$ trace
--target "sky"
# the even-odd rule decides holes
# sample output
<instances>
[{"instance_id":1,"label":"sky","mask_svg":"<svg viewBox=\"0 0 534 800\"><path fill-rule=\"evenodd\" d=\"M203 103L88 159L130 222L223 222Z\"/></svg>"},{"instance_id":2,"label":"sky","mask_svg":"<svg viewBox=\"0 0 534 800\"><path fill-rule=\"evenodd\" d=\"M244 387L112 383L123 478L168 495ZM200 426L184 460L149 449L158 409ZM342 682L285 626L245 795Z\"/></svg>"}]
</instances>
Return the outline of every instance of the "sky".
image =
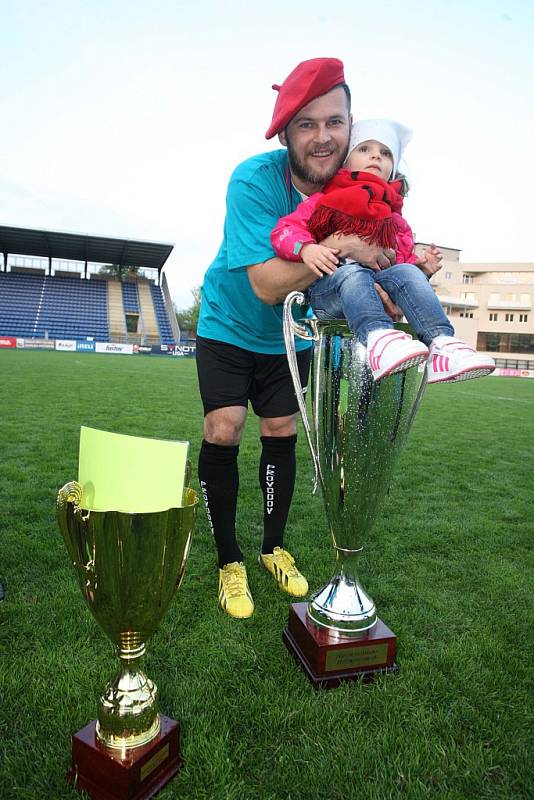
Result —
<instances>
[{"instance_id":1,"label":"sky","mask_svg":"<svg viewBox=\"0 0 534 800\"><path fill-rule=\"evenodd\" d=\"M277 94L272 90L302 60L323 56L341 58L352 93L354 118L391 117L413 128L414 134L405 156L411 187L403 212L418 240L460 249L463 262L534 262L533 210L534 164L534 3L530 0L414 0L373 2L356 0L272 0L265 4L233 0L0 0L0 224L174 243L165 271L176 307L187 308L222 240L227 180L237 164L249 156L281 146L264 138Z\"/></svg>"}]
</instances>

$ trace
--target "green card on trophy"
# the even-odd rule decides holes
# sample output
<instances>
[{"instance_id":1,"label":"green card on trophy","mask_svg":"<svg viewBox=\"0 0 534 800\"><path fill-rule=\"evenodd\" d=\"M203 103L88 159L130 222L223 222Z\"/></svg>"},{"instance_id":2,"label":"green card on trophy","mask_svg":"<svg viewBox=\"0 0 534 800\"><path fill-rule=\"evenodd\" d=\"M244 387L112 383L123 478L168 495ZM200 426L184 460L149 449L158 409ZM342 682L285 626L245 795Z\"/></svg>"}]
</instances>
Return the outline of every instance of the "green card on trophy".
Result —
<instances>
[{"instance_id":1,"label":"green card on trophy","mask_svg":"<svg viewBox=\"0 0 534 800\"><path fill-rule=\"evenodd\" d=\"M174 441L137 437L100 430L82 426L80 436L78 484L82 487L81 508L95 511L116 511L126 513L151 513L184 506L183 494L189 443L185 441Z\"/></svg>"}]
</instances>

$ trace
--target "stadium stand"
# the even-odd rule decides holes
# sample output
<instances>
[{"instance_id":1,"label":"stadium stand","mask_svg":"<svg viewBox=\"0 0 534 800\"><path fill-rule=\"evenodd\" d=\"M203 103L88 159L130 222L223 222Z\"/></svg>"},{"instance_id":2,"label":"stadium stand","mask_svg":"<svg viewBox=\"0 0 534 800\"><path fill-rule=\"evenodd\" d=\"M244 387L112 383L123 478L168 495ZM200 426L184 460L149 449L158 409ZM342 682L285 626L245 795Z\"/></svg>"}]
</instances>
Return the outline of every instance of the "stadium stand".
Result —
<instances>
[{"instance_id":1,"label":"stadium stand","mask_svg":"<svg viewBox=\"0 0 534 800\"><path fill-rule=\"evenodd\" d=\"M151 285L152 299L156 313L156 317L162 344L171 344L174 340L173 333L169 322L161 289L159 286Z\"/></svg>"},{"instance_id":2,"label":"stadium stand","mask_svg":"<svg viewBox=\"0 0 534 800\"><path fill-rule=\"evenodd\" d=\"M132 282L122 282L122 295L124 311L127 312L139 312L139 299L137 285Z\"/></svg>"},{"instance_id":3,"label":"stadium stand","mask_svg":"<svg viewBox=\"0 0 534 800\"><path fill-rule=\"evenodd\" d=\"M84 281L71 278L44 276L16 273L0 273L0 330L5 334L24 337L72 338L76 339L91 338L101 341L109 341L109 334L107 312L107 286L105 281L97 280Z\"/></svg>"},{"instance_id":4,"label":"stadium stand","mask_svg":"<svg viewBox=\"0 0 534 800\"><path fill-rule=\"evenodd\" d=\"M172 245L78 234L0 226L0 250L3 254L3 270L0 264L0 334L25 338L90 339L103 342L124 341L142 344L171 344L180 340L180 332L173 311L172 301L162 269L172 249Z\"/></svg>"},{"instance_id":5,"label":"stadium stand","mask_svg":"<svg viewBox=\"0 0 534 800\"><path fill-rule=\"evenodd\" d=\"M35 324L37 317L41 295L43 290L44 277L33 275L21 276L14 274L0 272L0 330L3 334L24 337L34 337Z\"/></svg>"}]
</instances>

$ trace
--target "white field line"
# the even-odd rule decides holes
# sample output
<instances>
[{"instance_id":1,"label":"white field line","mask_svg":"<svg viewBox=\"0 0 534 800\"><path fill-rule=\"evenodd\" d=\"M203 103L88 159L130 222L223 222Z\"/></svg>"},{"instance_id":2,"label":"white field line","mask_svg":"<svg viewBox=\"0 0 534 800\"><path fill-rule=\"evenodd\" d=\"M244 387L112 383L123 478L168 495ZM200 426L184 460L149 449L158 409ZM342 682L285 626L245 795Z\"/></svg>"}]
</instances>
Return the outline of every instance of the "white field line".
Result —
<instances>
[{"instance_id":1,"label":"white field line","mask_svg":"<svg viewBox=\"0 0 534 800\"><path fill-rule=\"evenodd\" d=\"M496 396L488 394L482 395L465 391L458 391L457 389L457 393L466 396L473 397L481 399L498 400L503 400L503 401L520 403L533 404L534 400L525 399L519 398L515 398L504 396Z\"/></svg>"}]
</instances>

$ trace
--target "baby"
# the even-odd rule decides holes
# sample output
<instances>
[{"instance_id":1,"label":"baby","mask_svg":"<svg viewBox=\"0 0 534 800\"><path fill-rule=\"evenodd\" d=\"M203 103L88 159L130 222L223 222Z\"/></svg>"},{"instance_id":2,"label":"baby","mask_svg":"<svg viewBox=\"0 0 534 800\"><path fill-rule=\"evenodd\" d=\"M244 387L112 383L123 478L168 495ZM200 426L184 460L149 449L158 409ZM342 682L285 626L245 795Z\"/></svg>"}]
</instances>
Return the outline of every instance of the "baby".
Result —
<instances>
[{"instance_id":1,"label":"baby","mask_svg":"<svg viewBox=\"0 0 534 800\"><path fill-rule=\"evenodd\" d=\"M318 319L346 318L350 328L367 348L368 363L375 381L426 361L428 383L460 381L489 374L496 368L491 357L478 352L454 336L454 331L434 291L418 265L427 264L437 266L442 256L434 246L419 258L415 255L412 230L401 215L403 200L403 180L396 180L398 165L412 132L392 119L361 120L353 125L348 154L344 166L324 188L301 203L293 213L281 219L272 233L271 240L278 257L304 262L318 278L307 290L307 297ZM354 234L366 242L395 250L397 263L386 269L375 271L349 259L338 265L336 250L318 243L331 234ZM401 309L420 341L414 340L409 334L395 329L375 289L375 284L381 286Z\"/></svg>"}]
</instances>

